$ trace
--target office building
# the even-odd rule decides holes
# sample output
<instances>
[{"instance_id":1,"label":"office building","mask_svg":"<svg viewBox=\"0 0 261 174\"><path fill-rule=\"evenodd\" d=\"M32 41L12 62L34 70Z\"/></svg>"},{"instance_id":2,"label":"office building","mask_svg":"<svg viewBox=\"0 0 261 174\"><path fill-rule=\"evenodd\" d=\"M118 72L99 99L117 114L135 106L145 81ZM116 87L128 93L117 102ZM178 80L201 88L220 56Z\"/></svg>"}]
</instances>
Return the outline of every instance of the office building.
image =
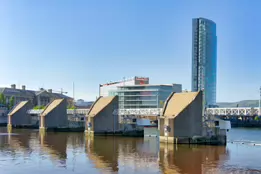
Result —
<instances>
[{"instance_id":1,"label":"office building","mask_svg":"<svg viewBox=\"0 0 261 174\"><path fill-rule=\"evenodd\" d=\"M216 24L212 21L208 19L202 18L194 18L192 24L193 22L192 45L192 91L196 91L203 90L203 101L205 106L211 107L216 105L216 82L217 60L217 43L216 28Z\"/></svg>"},{"instance_id":2,"label":"office building","mask_svg":"<svg viewBox=\"0 0 261 174\"><path fill-rule=\"evenodd\" d=\"M119 86L117 90L115 91L111 91L110 95L115 95L115 94L119 96L119 109L139 109L158 108L162 108L166 99L167 99L172 92L182 92L182 85L178 84L172 84L170 85L141 85L123 86Z\"/></svg>"},{"instance_id":3,"label":"office building","mask_svg":"<svg viewBox=\"0 0 261 174\"><path fill-rule=\"evenodd\" d=\"M146 84L148 85L138 85L122 86L118 86L116 91L110 91L110 95L118 95L119 100L118 107L120 109L138 109L138 110L142 109L147 110L152 109L163 108L165 102L172 92L178 92L176 93L182 92L182 85L178 84L164 85L152 85ZM120 115L119 113L119 119L121 123L123 122L127 122L130 124L135 124L138 126L150 126L153 124L150 119L153 119L153 117L149 118L141 119L137 118L131 119L132 115L128 114L121 113Z\"/></svg>"}]
</instances>

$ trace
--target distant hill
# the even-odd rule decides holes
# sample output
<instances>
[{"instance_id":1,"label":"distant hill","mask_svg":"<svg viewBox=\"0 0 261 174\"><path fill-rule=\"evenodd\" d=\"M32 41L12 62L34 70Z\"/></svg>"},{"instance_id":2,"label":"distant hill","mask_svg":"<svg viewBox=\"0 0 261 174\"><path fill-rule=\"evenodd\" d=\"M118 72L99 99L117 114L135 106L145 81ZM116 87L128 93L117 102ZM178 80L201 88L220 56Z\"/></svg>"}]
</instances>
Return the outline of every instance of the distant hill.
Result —
<instances>
[{"instance_id":1,"label":"distant hill","mask_svg":"<svg viewBox=\"0 0 261 174\"><path fill-rule=\"evenodd\" d=\"M258 107L259 105L259 100L241 100L243 101L235 102L220 102L216 104L220 107L237 107L238 104L238 107Z\"/></svg>"},{"instance_id":2,"label":"distant hill","mask_svg":"<svg viewBox=\"0 0 261 174\"><path fill-rule=\"evenodd\" d=\"M80 109L80 108L85 109L87 109L91 107L91 105L95 102L91 101L78 100L75 104L76 107Z\"/></svg>"}]
</instances>

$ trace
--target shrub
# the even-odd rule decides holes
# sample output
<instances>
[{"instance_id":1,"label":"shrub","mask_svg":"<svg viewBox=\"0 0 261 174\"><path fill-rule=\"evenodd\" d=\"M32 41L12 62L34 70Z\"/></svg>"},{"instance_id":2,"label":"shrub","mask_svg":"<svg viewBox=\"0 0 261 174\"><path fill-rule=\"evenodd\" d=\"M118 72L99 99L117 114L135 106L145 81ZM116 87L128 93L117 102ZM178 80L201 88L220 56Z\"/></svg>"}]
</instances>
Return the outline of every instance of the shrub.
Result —
<instances>
[{"instance_id":1,"label":"shrub","mask_svg":"<svg viewBox=\"0 0 261 174\"><path fill-rule=\"evenodd\" d=\"M36 106L32 109L36 110L45 109L45 106L41 105L42 106Z\"/></svg>"}]
</instances>

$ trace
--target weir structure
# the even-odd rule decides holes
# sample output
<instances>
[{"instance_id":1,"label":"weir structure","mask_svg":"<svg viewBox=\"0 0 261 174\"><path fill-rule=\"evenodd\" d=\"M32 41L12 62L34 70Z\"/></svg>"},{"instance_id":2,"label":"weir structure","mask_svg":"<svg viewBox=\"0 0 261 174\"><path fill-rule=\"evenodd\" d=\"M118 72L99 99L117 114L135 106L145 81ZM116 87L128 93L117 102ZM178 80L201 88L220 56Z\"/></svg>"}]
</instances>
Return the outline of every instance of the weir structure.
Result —
<instances>
[{"instance_id":1,"label":"weir structure","mask_svg":"<svg viewBox=\"0 0 261 174\"><path fill-rule=\"evenodd\" d=\"M118 108L118 96L110 96L108 97L99 97L93 104L90 109L90 110L86 116L86 119L85 132L90 135L99 134L106 134L110 133L113 134L119 130L119 117L113 114L113 111Z\"/></svg>"},{"instance_id":2,"label":"weir structure","mask_svg":"<svg viewBox=\"0 0 261 174\"><path fill-rule=\"evenodd\" d=\"M34 128L34 129L38 128L42 131L50 130L57 131L84 131L84 119L80 116L85 114L81 110L77 112L72 112L71 110L67 111L67 101L64 99L55 99L46 106L45 109L40 110L36 110L32 109L33 105L28 101L23 101L19 103L9 112L8 117L8 121L7 125L10 130L12 127L19 128Z\"/></svg>"},{"instance_id":3,"label":"weir structure","mask_svg":"<svg viewBox=\"0 0 261 174\"><path fill-rule=\"evenodd\" d=\"M33 111L29 101L20 102L8 115L8 127L19 127L28 128L34 127L44 131L49 129L59 131L74 131L71 129L77 129L83 131L89 135L101 135L108 134L113 135L117 134L121 135L138 136L143 136L144 132L136 128L133 122L123 124L128 124L135 129L125 131L119 112L119 103L118 96L111 96L107 97L100 97L96 100L88 111L84 118L76 121L70 120L78 118L75 114L77 110L69 111L66 109L67 105L65 99L58 99L51 101L43 111ZM203 108L203 102L202 91L197 92L192 92L172 93L166 100L162 109L155 108L152 112L136 112L136 114L131 113L127 114L133 118L151 118L157 127L153 127L158 131L157 136L159 136L161 142L171 143L206 144L226 144L226 132L228 128L226 121L217 119L212 115L205 115ZM87 110L81 110L84 114ZM73 114L69 118L68 114Z\"/></svg>"}]
</instances>

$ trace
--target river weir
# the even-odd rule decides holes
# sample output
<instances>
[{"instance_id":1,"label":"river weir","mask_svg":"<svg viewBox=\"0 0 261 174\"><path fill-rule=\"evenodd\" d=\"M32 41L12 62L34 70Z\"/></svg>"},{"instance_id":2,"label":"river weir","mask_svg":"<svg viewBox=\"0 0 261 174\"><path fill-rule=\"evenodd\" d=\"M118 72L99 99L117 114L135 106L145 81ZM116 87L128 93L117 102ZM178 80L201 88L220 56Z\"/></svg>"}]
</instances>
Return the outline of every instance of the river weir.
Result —
<instances>
[{"instance_id":1,"label":"river weir","mask_svg":"<svg viewBox=\"0 0 261 174\"><path fill-rule=\"evenodd\" d=\"M211 117L205 117L203 109L203 95L202 90L198 92L187 92L177 93L173 92L167 99L159 116L147 117L152 119L154 130L155 128L154 135L151 135L149 130L153 130L150 126L139 126L130 122L128 123L122 121L121 116L113 111L118 110L119 102L118 96L100 97L95 101L87 113L82 119L77 119L77 115L68 116L66 99L56 99L49 103L44 109L39 112L31 112L32 108L30 101L23 101L17 104L8 114L8 128L11 133L11 128L29 128L33 129L38 128L42 132L48 131L73 132L77 131L84 132L86 136L108 135L117 136L130 136L137 137L156 136L160 142L176 144L188 144L221 145L226 145L227 141L226 133L230 128L227 123L227 121Z\"/></svg>"}]
</instances>

